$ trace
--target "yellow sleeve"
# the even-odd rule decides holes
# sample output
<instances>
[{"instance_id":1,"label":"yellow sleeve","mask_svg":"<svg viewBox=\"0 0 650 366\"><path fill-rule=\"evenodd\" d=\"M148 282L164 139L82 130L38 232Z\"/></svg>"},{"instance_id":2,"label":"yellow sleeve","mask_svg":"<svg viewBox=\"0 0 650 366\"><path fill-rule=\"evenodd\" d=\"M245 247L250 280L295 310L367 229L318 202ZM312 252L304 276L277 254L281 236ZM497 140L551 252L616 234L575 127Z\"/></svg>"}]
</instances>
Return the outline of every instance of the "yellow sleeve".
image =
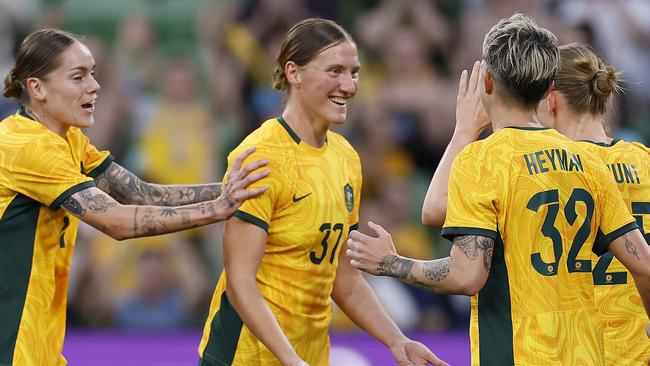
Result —
<instances>
[{"instance_id":1,"label":"yellow sleeve","mask_svg":"<svg viewBox=\"0 0 650 366\"><path fill-rule=\"evenodd\" d=\"M52 142L52 140L36 140L21 149L15 158L12 165L12 176L13 190L33 199L53 209L58 209L61 203L75 193L94 185L93 179L81 173L80 167L75 165L74 161L69 155L69 146L63 142Z\"/></svg>"},{"instance_id":2,"label":"yellow sleeve","mask_svg":"<svg viewBox=\"0 0 650 366\"><path fill-rule=\"evenodd\" d=\"M233 215L243 220L259 226L268 232L269 226L273 213L275 207L277 207L279 198L283 195L283 190L287 191L286 179L283 179L283 168L282 155L276 151L260 145L256 145L256 151L247 157L247 159L243 162L242 167L249 163L264 159L268 160L268 165L261 169L268 169L271 173L263 179L250 185L248 189L254 188L265 185L269 187L267 191L256 197L246 200ZM248 148L254 145L242 144L230 153L228 157L228 172L230 171L237 157ZM224 184L227 179L227 173L223 181Z\"/></svg>"},{"instance_id":3,"label":"yellow sleeve","mask_svg":"<svg viewBox=\"0 0 650 366\"><path fill-rule=\"evenodd\" d=\"M448 186L448 200L446 218L442 233L443 237L452 240L454 236L465 235L480 235L495 239L497 235L497 212L495 207L496 197L496 183L485 162L476 158L473 147L469 145L457 156L452 165Z\"/></svg>"},{"instance_id":4,"label":"yellow sleeve","mask_svg":"<svg viewBox=\"0 0 650 366\"><path fill-rule=\"evenodd\" d=\"M81 156L82 162L82 172L90 177L94 178L101 174L114 160L109 151L105 150L99 151L95 146L91 144L88 138L80 129L77 129L73 132L78 135L76 137L80 142L82 154Z\"/></svg>"},{"instance_id":5,"label":"yellow sleeve","mask_svg":"<svg viewBox=\"0 0 650 366\"><path fill-rule=\"evenodd\" d=\"M598 165L594 170L596 181L600 183L600 191L601 195L600 202L600 210L597 210L600 224L598 237L593 248L594 253L600 255L607 251L607 247L611 241L630 231L638 228L636 221L631 215L611 174L607 171L605 167Z\"/></svg>"}]
</instances>

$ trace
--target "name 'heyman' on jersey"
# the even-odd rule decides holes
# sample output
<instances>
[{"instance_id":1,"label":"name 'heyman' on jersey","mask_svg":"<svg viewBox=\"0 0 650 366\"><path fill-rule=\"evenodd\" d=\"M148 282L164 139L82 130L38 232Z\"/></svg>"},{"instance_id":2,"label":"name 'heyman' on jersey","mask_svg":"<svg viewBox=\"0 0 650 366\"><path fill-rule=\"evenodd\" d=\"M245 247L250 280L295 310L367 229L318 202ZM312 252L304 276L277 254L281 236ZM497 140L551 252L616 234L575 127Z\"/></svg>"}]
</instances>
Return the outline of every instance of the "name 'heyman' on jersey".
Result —
<instances>
[{"instance_id":1,"label":"name 'heyman' on jersey","mask_svg":"<svg viewBox=\"0 0 650 366\"><path fill-rule=\"evenodd\" d=\"M538 174L547 172L551 170L576 171L584 172L584 171L580 155L571 153L563 149L547 149L525 154L523 157L530 175Z\"/></svg>"}]
</instances>

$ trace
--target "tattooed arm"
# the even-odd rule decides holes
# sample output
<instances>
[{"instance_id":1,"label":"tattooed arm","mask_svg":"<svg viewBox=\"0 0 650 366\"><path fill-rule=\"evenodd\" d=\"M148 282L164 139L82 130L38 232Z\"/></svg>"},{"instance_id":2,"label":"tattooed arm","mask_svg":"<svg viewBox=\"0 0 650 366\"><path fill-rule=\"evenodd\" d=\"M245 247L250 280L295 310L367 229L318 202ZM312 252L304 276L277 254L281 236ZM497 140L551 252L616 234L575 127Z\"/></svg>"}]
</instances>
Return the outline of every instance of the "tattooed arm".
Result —
<instances>
[{"instance_id":1,"label":"tattooed arm","mask_svg":"<svg viewBox=\"0 0 650 366\"><path fill-rule=\"evenodd\" d=\"M339 261L331 297L345 314L358 326L384 344L390 349L399 365L426 365L430 363L434 365L447 365L421 343L412 340L405 336L385 311L369 284L359 271L352 266L350 261L346 260L347 247L351 241L348 240L343 246L339 254Z\"/></svg>"},{"instance_id":2,"label":"tattooed arm","mask_svg":"<svg viewBox=\"0 0 650 366\"><path fill-rule=\"evenodd\" d=\"M123 205L104 192L95 187L91 187L76 193L63 203L62 207L83 221L117 240L146 236L150 236L174 232L223 220L228 217L226 212L227 202L215 200L191 205L175 207Z\"/></svg>"},{"instance_id":3,"label":"tattooed arm","mask_svg":"<svg viewBox=\"0 0 650 366\"><path fill-rule=\"evenodd\" d=\"M221 183L217 183L190 185L161 185L144 182L133 173L114 162L109 165L107 169L95 178L96 186L123 204L158 206L179 206L218 199L222 192ZM255 151L255 148L250 148L239 155L235 163L241 165L246 158Z\"/></svg>"},{"instance_id":4,"label":"tattooed arm","mask_svg":"<svg viewBox=\"0 0 650 366\"><path fill-rule=\"evenodd\" d=\"M351 265L374 275L388 276L396 278L404 283L437 293L474 295L481 289L487 280L491 266L494 243L493 239L481 236L470 235L456 237L453 241L451 252L449 257L426 261L412 259L400 256L396 253L390 234L378 225L370 223L371 227L379 237L368 236L359 232L355 231L350 234L348 241L349 248L347 252Z\"/></svg>"},{"instance_id":5,"label":"tattooed arm","mask_svg":"<svg viewBox=\"0 0 650 366\"><path fill-rule=\"evenodd\" d=\"M264 160L253 162L241 168L242 160L255 149L250 149L237 158L228 174L222 192L216 199L192 204L169 207L157 205L125 205L121 204L105 192L96 187L90 187L74 194L63 203L62 207L85 222L114 238L120 240L136 237L159 235L205 225L227 219L235 212L246 199L259 195L266 191L269 187L265 186L249 189L245 189L251 184L267 176L270 173L266 170L251 173L268 163Z\"/></svg>"},{"instance_id":6,"label":"tattooed arm","mask_svg":"<svg viewBox=\"0 0 650 366\"><path fill-rule=\"evenodd\" d=\"M148 183L143 181L134 174L125 168L113 162L109 166L104 172L95 178L95 182L98 187L121 203L126 204L145 205L168 206L177 206L207 201L216 199L221 193L221 183L202 184L192 185L163 185Z\"/></svg>"},{"instance_id":7,"label":"tattooed arm","mask_svg":"<svg viewBox=\"0 0 650 366\"><path fill-rule=\"evenodd\" d=\"M635 229L624 234L611 242L608 249L628 270L634 279L636 286L649 318L650 318L650 249L639 229Z\"/></svg>"}]
</instances>

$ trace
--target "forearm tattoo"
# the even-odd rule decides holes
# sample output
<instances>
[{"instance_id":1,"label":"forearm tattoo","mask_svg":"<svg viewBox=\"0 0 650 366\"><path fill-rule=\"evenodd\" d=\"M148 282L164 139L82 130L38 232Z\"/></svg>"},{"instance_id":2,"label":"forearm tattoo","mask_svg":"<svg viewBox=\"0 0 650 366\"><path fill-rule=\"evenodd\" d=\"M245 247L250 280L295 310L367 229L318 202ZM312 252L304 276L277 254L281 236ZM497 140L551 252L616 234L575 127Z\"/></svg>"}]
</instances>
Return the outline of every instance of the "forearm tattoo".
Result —
<instances>
[{"instance_id":1,"label":"forearm tattoo","mask_svg":"<svg viewBox=\"0 0 650 366\"><path fill-rule=\"evenodd\" d=\"M402 282L409 284L427 291L435 291L436 286L436 282L440 282L444 280L449 274L451 265L454 261L449 257L429 261L417 263L416 266L419 266L426 279L436 281L433 283L428 284L419 280L411 271L408 275Z\"/></svg>"},{"instance_id":2,"label":"forearm tattoo","mask_svg":"<svg viewBox=\"0 0 650 366\"><path fill-rule=\"evenodd\" d=\"M140 216L136 218L137 225L140 233L146 235L155 235L164 233L168 232L167 227L163 219L158 217L157 216L154 208L150 207L143 207L139 212ZM160 217L164 217L165 213L160 212ZM138 232L136 230L136 235Z\"/></svg>"},{"instance_id":3,"label":"forearm tattoo","mask_svg":"<svg viewBox=\"0 0 650 366\"><path fill-rule=\"evenodd\" d=\"M481 236L471 235L455 237L452 245L457 247L462 252L466 255L467 258L473 261L482 256L483 265L485 270L489 272L491 268L492 259L494 244L494 239Z\"/></svg>"},{"instance_id":4,"label":"forearm tattoo","mask_svg":"<svg viewBox=\"0 0 650 366\"><path fill-rule=\"evenodd\" d=\"M636 245L630 240L627 238L627 234L624 234L623 237L625 244L626 249L628 253L629 253L638 259L640 259Z\"/></svg>"},{"instance_id":5,"label":"forearm tattoo","mask_svg":"<svg viewBox=\"0 0 650 366\"><path fill-rule=\"evenodd\" d=\"M379 261L378 266L378 271L381 275L394 277L400 280L405 280L410 273L413 265L413 261L405 258L401 258L395 255L391 255L383 258Z\"/></svg>"},{"instance_id":6,"label":"forearm tattoo","mask_svg":"<svg viewBox=\"0 0 650 366\"><path fill-rule=\"evenodd\" d=\"M449 275L451 265L453 261L450 257L424 262L401 258L395 255L391 255L381 259L378 265L378 270L380 275L390 276L396 278L405 283L422 289L428 291L434 291L438 282L442 281ZM419 267L427 280L435 281L432 283L426 283L417 278L413 272L415 266Z\"/></svg>"},{"instance_id":7,"label":"forearm tattoo","mask_svg":"<svg viewBox=\"0 0 650 366\"><path fill-rule=\"evenodd\" d=\"M192 228L199 226L191 221L191 212L194 212L203 214L214 211L214 207L207 203L188 208L183 208L167 207L161 208L136 206L134 212L133 225L134 237L149 236L157 235L185 229ZM178 224L178 215L180 218L180 227ZM211 207L212 211L206 208ZM203 205L206 207L200 207Z\"/></svg>"},{"instance_id":8,"label":"forearm tattoo","mask_svg":"<svg viewBox=\"0 0 650 366\"><path fill-rule=\"evenodd\" d=\"M439 282L443 280L447 277L450 272L450 268L453 260L449 257L444 258L423 263L421 269L424 274L426 278Z\"/></svg>"},{"instance_id":9,"label":"forearm tattoo","mask_svg":"<svg viewBox=\"0 0 650 366\"><path fill-rule=\"evenodd\" d=\"M130 204L160 206L177 206L184 205L212 200L218 198L221 193L221 183L197 185L164 185L150 184L142 181L135 174L115 163L111 163L109 167L95 179L96 185L101 189L123 204Z\"/></svg>"},{"instance_id":10,"label":"forearm tattoo","mask_svg":"<svg viewBox=\"0 0 650 366\"><path fill-rule=\"evenodd\" d=\"M419 280L411 273L410 272L408 276L403 282L405 283L417 287L426 291L432 291L432 287Z\"/></svg>"}]
</instances>

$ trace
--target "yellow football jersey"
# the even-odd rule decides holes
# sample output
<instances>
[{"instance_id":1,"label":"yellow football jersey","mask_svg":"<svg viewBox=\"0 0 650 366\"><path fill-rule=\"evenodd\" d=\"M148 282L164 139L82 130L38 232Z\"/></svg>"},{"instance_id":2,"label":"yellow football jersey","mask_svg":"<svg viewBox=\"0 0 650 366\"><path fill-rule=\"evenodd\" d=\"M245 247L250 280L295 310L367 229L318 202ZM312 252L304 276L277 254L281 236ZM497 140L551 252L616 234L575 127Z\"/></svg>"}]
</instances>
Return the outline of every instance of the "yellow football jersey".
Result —
<instances>
[{"instance_id":1,"label":"yellow football jersey","mask_svg":"<svg viewBox=\"0 0 650 366\"><path fill-rule=\"evenodd\" d=\"M604 336L605 365L644 365L650 357L650 342L645 334L645 329L648 319L633 279L619 260L608 251L598 259L593 268L593 277L595 288L595 295L598 312L595 319ZM584 141L579 144L593 151L604 161L615 180L629 211L635 218L647 241L650 236L650 184L650 151L642 144L615 140L610 145Z\"/></svg>"},{"instance_id":2,"label":"yellow football jersey","mask_svg":"<svg viewBox=\"0 0 650 366\"><path fill-rule=\"evenodd\" d=\"M0 365L65 365L66 361L61 354L65 330L67 286L70 263L77 232L78 219L58 206L75 193L93 185L93 178L104 170L112 160L108 152L99 152L78 128L70 128L65 138L54 133L36 121L18 113L0 122L0 313L2 317L0 324Z\"/></svg>"},{"instance_id":3,"label":"yellow football jersey","mask_svg":"<svg viewBox=\"0 0 650 366\"><path fill-rule=\"evenodd\" d=\"M257 273L257 282L263 296L286 335L300 357L312 366L328 365L329 349L328 327L331 319L331 296L340 250L350 230L357 225L362 180L360 160L357 153L343 137L331 131L327 132L327 144L321 148L315 148L301 141L281 117L267 121L243 141L229 156L229 166L244 149L254 146L258 149L246 160L268 159L269 177L254 185L268 185L270 189L260 196L246 201L234 215L239 218L265 229L268 234L264 255ZM227 278L223 272L215 291L199 348L199 352L205 365L280 365L275 357L249 330L229 303L225 292ZM240 249L245 250L245 242Z\"/></svg>"},{"instance_id":4,"label":"yellow football jersey","mask_svg":"<svg viewBox=\"0 0 650 366\"><path fill-rule=\"evenodd\" d=\"M470 332L473 365L602 365L602 338L591 319L596 309L591 272L593 265L591 251L603 254L607 245L594 245L599 230L605 234L605 243L637 227L608 173L596 156L552 129L534 128L503 128L484 140L470 144L455 159L450 177L447 217L442 233L448 239L460 235L480 235L495 239L491 270L487 282L477 295L472 297Z\"/></svg>"}]
</instances>

